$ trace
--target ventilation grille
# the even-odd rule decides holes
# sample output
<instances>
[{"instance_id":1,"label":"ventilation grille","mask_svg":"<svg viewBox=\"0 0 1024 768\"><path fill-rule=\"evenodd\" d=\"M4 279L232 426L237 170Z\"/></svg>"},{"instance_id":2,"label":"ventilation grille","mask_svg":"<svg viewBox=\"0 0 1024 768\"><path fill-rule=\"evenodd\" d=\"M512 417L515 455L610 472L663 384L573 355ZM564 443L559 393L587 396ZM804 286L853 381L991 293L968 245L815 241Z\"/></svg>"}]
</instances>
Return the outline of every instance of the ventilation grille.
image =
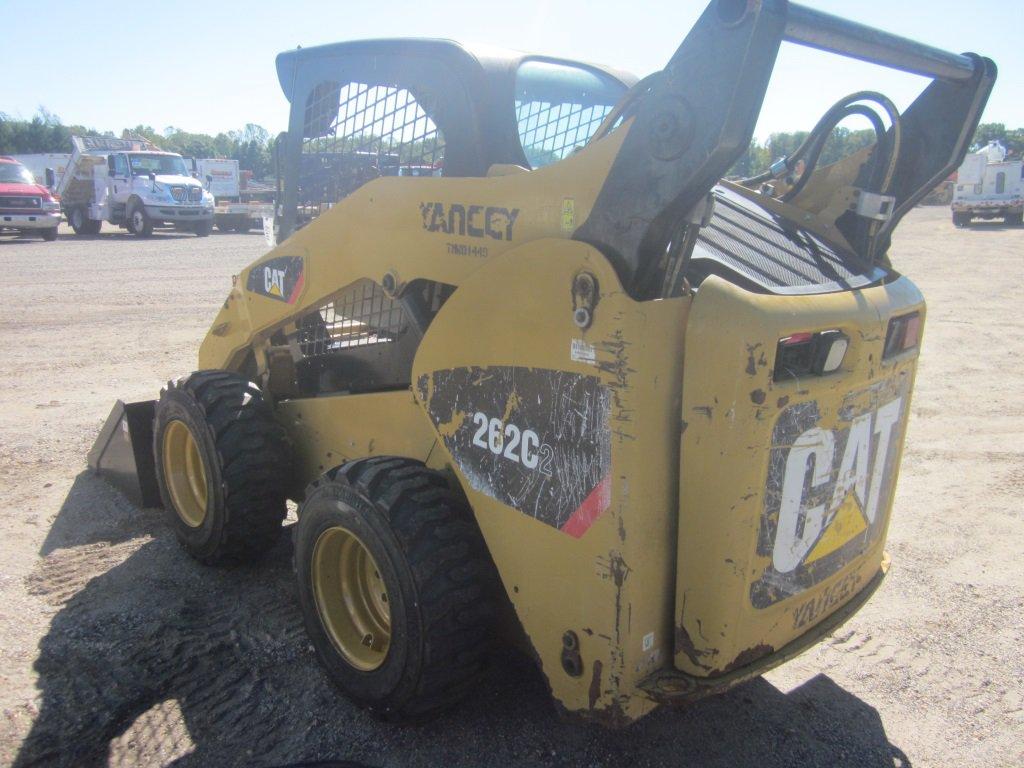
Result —
<instances>
[{"instance_id":1,"label":"ventilation grille","mask_svg":"<svg viewBox=\"0 0 1024 768\"><path fill-rule=\"evenodd\" d=\"M701 229L691 259L691 269L696 272L705 271L715 261L769 292L780 294L809 294L851 290L867 286L885 276L884 271L861 262L854 254L832 246L820 238L774 215L754 202L722 186L714 188L715 204L713 215L708 225ZM699 278L691 274L691 282L700 282Z\"/></svg>"}]
</instances>

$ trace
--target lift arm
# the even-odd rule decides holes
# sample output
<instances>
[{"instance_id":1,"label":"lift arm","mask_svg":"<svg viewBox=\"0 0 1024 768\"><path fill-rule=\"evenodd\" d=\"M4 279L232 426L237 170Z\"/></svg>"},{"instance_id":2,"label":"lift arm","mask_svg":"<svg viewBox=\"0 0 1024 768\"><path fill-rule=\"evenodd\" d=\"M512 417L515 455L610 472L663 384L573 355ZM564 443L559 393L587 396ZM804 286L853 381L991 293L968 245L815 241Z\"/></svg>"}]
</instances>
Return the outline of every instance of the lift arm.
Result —
<instances>
[{"instance_id":1,"label":"lift arm","mask_svg":"<svg viewBox=\"0 0 1024 768\"><path fill-rule=\"evenodd\" d=\"M903 116L903 144L892 185L895 201L891 217L881 227L859 222L845 234L860 256L883 252L898 221L937 183L958 167L966 153L997 75L994 63L974 54L957 55L783 0L713 0L664 69L646 81L646 89L624 115L634 121L602 187L590 217L574 232L574 238L595 245L607 255L632 293L639 296L674 239L678 241L708 193L749 147L780 44L787 41L933 78Z\"/></svg>"}]
</instances>

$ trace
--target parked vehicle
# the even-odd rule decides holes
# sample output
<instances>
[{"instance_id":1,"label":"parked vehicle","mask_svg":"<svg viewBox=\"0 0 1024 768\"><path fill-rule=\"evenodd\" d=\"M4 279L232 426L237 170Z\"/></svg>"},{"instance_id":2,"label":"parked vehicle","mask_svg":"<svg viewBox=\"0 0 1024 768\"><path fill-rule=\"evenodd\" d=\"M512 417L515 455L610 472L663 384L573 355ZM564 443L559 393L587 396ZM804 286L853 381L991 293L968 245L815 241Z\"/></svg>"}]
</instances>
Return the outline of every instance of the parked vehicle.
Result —
<instances>
[{"instance_id":1,"label":"parked vehicle","mask_svg":"<svg viewBox=\"0 0 1024 768\"><path fill-rule=\"evenodd\" d=\"M51 241L56 240L59 224L61 220L60 204L46 187L36 183L31 172L22 164L7 156L0 156L0 231L16 231L21 234L38 233L44 240Z\"/></svg>"},{"instance_id":2,"label":"parked vehicle","mask_svg":"<svg viewBox=\"0 0 1024 768\"><path fill-rule=\"evenodd\" d=\"M262 225L262 219L266 216L273 216L273 201L259 201L246 190L237 160L222 158L185 158L185 162L194 177L205 181L205 188L213 194L215 202L214 223L219 231L247 232Z\"/></svg>"},{"instance_id":3,"label":"parked vehicle","mask_svg":"<svg viewBox=\"0 0 1024 768\"><path fill-rule=\"evenodd\" d=\"M966 227L974 218L991 219L1002 218L1006 224L1018 226L1024 224L1024 166L1021 159L1006 160L1006 150L998 141L993 141L979 151L967 156L959 169L951 206L953 223L958 227Z\"/></svg>"},{"instance_id":4,"label":"parked vehicle","mask_svg":"<svg viewBox=\"0 0 1024 768\"><path fill-rule=\"evenodd\" d=\"M138 236L149 236L156 227L167 225L202 236L208 236L213 225L214 197L187 170L184 159L179 154L163 152L147 140L106 137L72 136L73 152L66 171L55 186L66 216L76 234L97 234L104 221L124 228Z\"/></svg>"},{"instance_id":5,"label":"parked vehicle","mask_svg":"<svg viewBox=\"0 0 1024 768\"><path fill-rule=\"evenodd\" d=\"M33 154L14 154L9 157L25 166L32 174L37 184L47 185L47 170L53 171L57 180L61 178L71 157L71 153L37 153Z\"/></svg>"}]
</instances>

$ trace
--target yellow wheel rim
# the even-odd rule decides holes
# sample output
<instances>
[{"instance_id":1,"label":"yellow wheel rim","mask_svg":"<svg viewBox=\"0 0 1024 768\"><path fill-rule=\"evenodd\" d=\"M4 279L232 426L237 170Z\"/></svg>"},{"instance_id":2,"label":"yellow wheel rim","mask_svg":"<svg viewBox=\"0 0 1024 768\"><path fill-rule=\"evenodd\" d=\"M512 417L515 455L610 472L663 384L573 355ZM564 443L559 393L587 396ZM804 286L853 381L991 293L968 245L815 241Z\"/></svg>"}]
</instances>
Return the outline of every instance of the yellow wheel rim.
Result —
<instances>
[{"instance_id":1,"label":"yellow wheel rim","mask_svg":"<svg viewBox=\"0 0 1024 768\"><path fill-rule=\"evenodd\" d=\"M196 441L190 429L180 419L169 422L163 434L162 459L165 482L176 513L189 527L198 527L202 525L207 513L207 477Z\"/></svg>"},{"instance_id":2,"label":"yellow wheel rim","mask_svg":"<svg viewBox=\"0 0 1024 768\"><path fill-rule=\"evenodd\" d=\"M352 666L362 671L373 671L382 665L390 648L391 630L389 599L378 565L363 542L353 532L341 527L333 527L321 532L313 549L311 579L318 613L322 623L335 646Z\"/></svg>"}]
</instances>

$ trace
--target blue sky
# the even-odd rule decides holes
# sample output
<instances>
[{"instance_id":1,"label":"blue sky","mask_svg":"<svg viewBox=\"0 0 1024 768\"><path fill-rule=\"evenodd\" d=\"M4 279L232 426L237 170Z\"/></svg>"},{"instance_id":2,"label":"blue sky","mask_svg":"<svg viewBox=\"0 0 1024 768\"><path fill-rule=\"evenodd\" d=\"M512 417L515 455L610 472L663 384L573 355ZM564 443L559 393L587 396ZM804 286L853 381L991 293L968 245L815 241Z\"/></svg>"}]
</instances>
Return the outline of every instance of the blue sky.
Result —
<instances>
[{"instance_id":1,"label":"blue sky","mask_svg":"<svg viewBox=\"0 0 1024 768\"><path fill-rule=\"evenodd\" d=\"M78 0L51 0L42 11L37 0L0 0L5 35L0 52L0 71L4 72L0 111L16 117L30 117L41 104L67 122L114 130L141 124L210 133L240 128L253 121L275 133L287 126L287 105L276 80L273 57L284 49L359 38L416 36L439 37L515 48L616 66L643 75L662 67L706 4L698 0L600 0L568 2L537 0L495 3L454 0L388 0L382 3L287 0L273 2L223 0L97 4ZM1024 1L1014 0L986 4L949 0L805 0L810 5L953 51L975 51L995 59L1001 73L984 119L1024 127ZM835 99L864 87L883 91L904 109L925 83L923 79L785 44L782 51L756 133L762 139L772 131L808 129Z\"/></svg>"}]
</instances>

